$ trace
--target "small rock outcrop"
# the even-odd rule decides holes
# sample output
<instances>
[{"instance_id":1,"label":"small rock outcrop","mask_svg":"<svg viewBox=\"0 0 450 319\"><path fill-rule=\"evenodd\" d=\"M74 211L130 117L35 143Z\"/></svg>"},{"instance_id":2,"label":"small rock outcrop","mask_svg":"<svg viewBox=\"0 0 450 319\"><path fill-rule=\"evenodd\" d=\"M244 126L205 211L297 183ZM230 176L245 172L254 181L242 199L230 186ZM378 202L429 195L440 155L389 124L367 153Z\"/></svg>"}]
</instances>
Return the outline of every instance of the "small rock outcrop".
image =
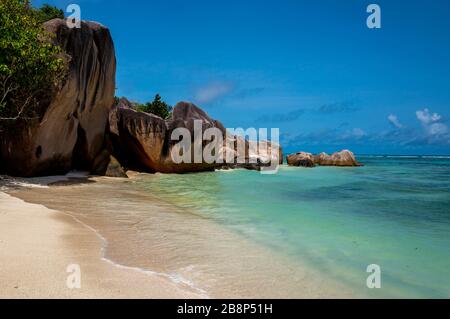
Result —
<instances>
[{"instance_id":1,"label":"small rock outcrop","mask_svg":"<svg viewBox=\"0 0 450 319\"><path fill-rule=\"evenodd\" d=\"M289 166L306 167L310 168L315 167L315 164L314 155L310 153L301 152L287 156L287 162Z\"/></svg>"},{"instance_id":2,"label":"small rock outcrop","mask_svg":"<svg viewBox=\"0 0 450 319\"><path fill-rule=\"evenodd\" d=\"M356 159L355 155L351 151L347 150L343 150L343 151L335 153L331 155L325 154L327 153L322 153L314 157L314 160L317 165L324 166L330 166L351 167L355 167L362 166Z\"/></svg>"},{"instance_id":3,"label":"small rock outcrop","mask_svg":"<svg viewBox=\"0 0 450 319\"><path fill-rule=\"evenodd\" d=\"M81 29L67 27L65 20L55 19L45 23L45 29L55 36L53 41L63 49L68 63L68 73L62 88L54 95L41 118L16 126L14 130L2 133L0 137L0 149L2 170L11 175L22 176L32 176L62 174L74 168L90 170L95 159L104 148L105 131L107 126L108 115L114 100L116 63L114 46L109 30L100 24L92 22L81 22Z\"/></svg>"},{"instance_id":4,"label":"small rock outcrop","mask_svg":"<svg viewBox=\"0 0 450 319\"><path fill-rule=\"evenodd\" d=\"M330 155L323 153L316 155L309 153L301 152L287 156L288 165L292 166L311 167L315 167L316 165L323 166L355 167L362 166L356 159L355 155L351 151L347 150L342 150L344 151L333 153L335 154Z\"/></svg>"}]
</instances>

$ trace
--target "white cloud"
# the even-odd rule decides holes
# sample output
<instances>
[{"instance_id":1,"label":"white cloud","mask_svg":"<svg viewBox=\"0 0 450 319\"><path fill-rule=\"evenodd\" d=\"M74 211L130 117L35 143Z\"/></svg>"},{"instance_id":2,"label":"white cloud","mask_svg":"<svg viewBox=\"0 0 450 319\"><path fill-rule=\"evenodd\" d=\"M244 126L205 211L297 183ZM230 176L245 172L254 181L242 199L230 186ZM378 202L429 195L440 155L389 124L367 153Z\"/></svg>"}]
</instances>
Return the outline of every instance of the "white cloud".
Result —
<instances>
[{"instance_id":1,"label":"white cloud","mask_svg":"<svg viewBox=\"0 0 450 319\"><path fill-rule=\"evenodd\" d=\"M363 137L367 135L365 131L360 128L354 128L352 131L352 135L357 138L359 138Z\"/></svg>"},{"instance_id":2,"label":"white cloud","mask_svg":"<svg viewBox=\"0 0 450 319\"><path fill-rule=\"evenodd\" d=\"M395 127L399 129L403 128L403 126L400 122L397 116L392 114L388 116L388 119L391 124Z\"/></svg>"},{"instance_id":3,"label":"white cloud","mask_svg":"<svg viewBox=\"0 0 450 319\"><path fill-rule=\"evenodd\" d=\"M448 128L445 124L441 123L432 123L428 128L430 136L431 135L442 135L448 133Z\"/></svg>"},{"instance_id":4,"label":"white cloud","mask_svg":"<svg viewBox=\"0 0 450 319\"><path fill-rule=\"evenodd\" d=\"M210 103L220 98L229 93L233 90L234 86L232 83L226 82L215 82L207 85L198 89L195 95L195 100L200 103Z\"/></svg>"},{"instance_id":5,"label":"white cloud","mask_svg":"<svg viewBox=\"0 0 450 319\"><path fill-rule=\"evenodd\" d=\"M449 131L448 126L441 122L442 116L436 113L432 113L427 109L417 111L416 114L417 118L421 123L428 135L433 137L436 136L446 135Z\"/></svg>"},{"instance_id":6,"label":"white cloud","mask_svg":"<svg viewBox=\"0 0 450 319\"><path fill-rule=\"evenodd\" d=\"M335 138L341 141L350 140L358 140L363 138L367 136L367 134L363 129L359 128L354 128L350 130L348 130L346 131L339 135L339 133Z\"/></svg>"},{"instance_id":7,"label":"white cloud","mask_svg":"<svg viewBox=\"0 0 450 319\"><path fill-rule=\"evenodd\" d=\"M416 112L417 117L420 122L424 125L428 125L431 123L437 122L441 120L441 116L439 114L435 113L430 113L429 109L427 108L423 109L425 110L420 110Z\"/></svg>"},{"instance_id":8,"label":"white cloud","mask_svg":"<svg viewBox=\"0 0 450 319\"><path fill-rule=\"evenodd\" d=\"M347 147L354 145L368 145L372 144L377 147L402 148L418 148L431 146L442 147L446 147L450 145L450 129L446 123L444 117L437 113L433 113L426 109L416 111L416 116L423 128L421 128L416 125L405 125L401 123L397 116L392 114L387 118L393 127L381 132L367 132L361 128L351 128L344 130L340 127L333 129L316 130L310 133L289 136L284 143L294 146L302 146L306 145L313 146L332 145L338 148Z\"/></svg>"}]
</instances>

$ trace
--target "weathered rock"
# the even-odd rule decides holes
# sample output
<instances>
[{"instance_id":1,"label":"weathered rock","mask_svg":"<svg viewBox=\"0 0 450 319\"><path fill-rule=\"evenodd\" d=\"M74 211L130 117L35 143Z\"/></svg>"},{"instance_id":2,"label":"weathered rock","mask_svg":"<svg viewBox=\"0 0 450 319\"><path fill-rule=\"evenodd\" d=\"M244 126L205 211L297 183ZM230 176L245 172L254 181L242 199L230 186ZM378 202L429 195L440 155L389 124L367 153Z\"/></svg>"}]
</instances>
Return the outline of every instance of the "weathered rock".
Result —
<instances>
[{"instance_id":1,"label":"weathered rock","mask_svg":"<svg viewBox=\"0 0 450 319\"><path fill-rule=\"evenodd\" d=\"M133 102L124 97L118 98L120 99L115 100L114 107L122 108L127 109L136 109L137 103L135 102Z\"/></svg>"},{"instance_id":2,"label":"weathered rock","mask_svg":"<svg viewBox=\"0 0 450 319\"><path fill-rule=\"evenodd\" d=\"M124 178L128 178L128 176L125 171L122 167L120 163L112 156L110 156L110 160L105 173L104 172L104 176L111 177L117 177Z\"/></svg>"},{"instance_id":3,"label":"weathered rock","mask_svg":"<svg viewBox=\"0 0 450 319\"><path fill-rule=\"evenodd\" d=\"M103 150L97 157L94 162L92 172L93 175L127 178L128 176L123 168L116 158L110 154L107 150Z\"/></svg>"},{"instance_id":4,"label":"weathered rock","mask_svg":"<svg viewBox=\"0 0 450 319\"><path fill-rule=\"evenodd\" d=\"M287 156L287 161L289 166L305 167L312 168L310 167L315 167L315 162L313 154L309 153L301 152Z\"/></svg>"},{"instance_id":5,"label":"weathered rock","mask_svg":"<svg viewBox=\"0 0 450 319\"><path fill-rule=\"evenodd\" d=\"M115 108L110 112L110 136L113 147L113 151L121 163L130 168L151 172L174 173L181 173L205 171L215 170L219 165L215 163L210 164L203 162L196 164L192 155L190 163L177 163L172 159L171 152L177 141L172 141L171 136L173 131L178 128L186 128L194 137L194 121L197 120L201 121L203 130L214 127L217 127L220 131L224 130L222 124L212 119L202 110L190 103L181 102L176 105L171 119L166 121L155 115L136 111L131 109Z\"/></svg>"},{"instance_id":6,"label":"weathered rock","mask_svg":"<svg viewBox=\"0 0 450 319\"><path fill-rule=\"evenodd\" d=\"M92 175L97 175L102 176L106 173L110 160L111 154L106 149L101 152L98 155L95 159L93 165L91 172Z\"/></svg>"},{"instance_id":7,"label":"weathered rock","mask_svg":"<svg viewBox=\"0 0 450 319\"><path fill-rule=\"evenodd\" d=\"M12 175L26 176L47 175L65 173L74 168L90 170L96 157L103 148L105 132L109 112L114 100L116 62L113 42L108 29L101 25L93 22L82 22L80 29L69 29L64 20L54 19L45 24L46 30L55 35L54 42L62 47L68 59L68 75L63 86L53 97L47 107L41 119L28 122L17 126L0 136L0 151L3 170Z\"/></svg>"},{"instance_id":8,"label":"weathered rock","mask_svg":"<svg viewBox=\"0 0 450 319\"><path fill-rule=\"evenodd\" d=\"M163 119L154 115L140 112L131 109L115 108L111 111L109 118L110 124L110 137L113 148L113 153L123 165L129 168L151 172L156 172L160 169L164 155L168 152L164 150L167 133L166 123Z\"/></svg>"},{"instance_id":9,"label":"weathered rock","mask_svg":"<svg viewBox=\"0 0 450 319\"><path fill-rule=\"evenodd\" d=\"M202 110L192 103L180 102L174 108L171 119L165 120L154 115L123 108L114 108L110 114L110 137L113 147L113 154L118 158L120 162L128 168L150 172L175 173L182 173L206 171L211 171L223 167L244 167L250 169L259 169L265 165L264 163L267 157L276 156L276 162L282 161L282 155L281 151L271 154L258 154L249 150L249 142L244 140L246 155L245 162L238 164L235 160L237 156L236 146L230 148L227 143L227 139L237 140L238 138L229 135L222 123L211 118ZM191 161L178 163L172 157L172 150L180 142L171 138L175 129L185 129L191 134L191 142L203 149L211 141L194 140L195 121L200 121L202 133L211 128L217 128L224 141L223 145L218 146L218 152L224 153L229 150L232 164L227 164L218 162L208 163L202 159L200 162L195 161L194 153L188 155ZM248 160L253 156L258 157L253 161ZM270 151L272 146L267 142Z\"/></svg>"},{"instance_id":10,"label":"weathered rock","mask_svg":"<svg viewBox=\"0 0 450 319\"><path fill-rule=\"evenodd\" d=\"M317 165L322 166L334 166L349 167L362 166L362 164L358 163L353 153L347 150L343 150L343 151L335 153L331 156L325 153L323 153L316 155L310 154L312 153L301 152L287 156L288 165L293 166L313 167Z\"/></svg>"},{"instance_id":11,"label":"weathered rock","mask_svg":"<svg viewBox=\"0 0 450 319\"><path fill-rule=\"evenodd\" d=\"M318 163L325 163L330 160L330 155L329 155L323 151L322 153L315 155L313 160L316 165L321 165Z\"/></svg>"},{"instance_id":12,"label":"weathered rock","mask_svg":"<svg viewBox=\"0 0 450 319\"><path fill-rule=\"evenodd\" d=\"M220 168L225 169L235 169L240 168L260 171L264 169L266 170L275 169L277 165L281 165L283 162L283 155L281 146L277 144L267 141L251 142L239 136L234 136L227 133L227 137L223 152L226 163ZM244 153L242 150L242 146L239 146L239 142L246 146L243 147Z\"/></svg>"},{"instance_id":13,"label":"weathered rock","mask_svg":"<svg viewBox=\"0 0 450 319\"><path fill-rule=\"evenodd\" d=\"M354 155L351 151L347 150L343 150L343 151L335 153L331 156L325 153L322 153L314 157L314 161L317 165L324 166L330 166L351 167L362 166L362 164L358 163Z\"/></svg>"},{"instance_id":14,"label":"weathered rock","mask_svg":"<svg viewBox=\"0 0 450 319\"><path fill-rule=\"evenodd\" d=\"M108 150L103 150L97 157L94 162L93 167L91 174L95 175L112 177L116 177L127 178L128 176L123 168L116 158L110 154Z\"/></svg>"},{"instance_id":15,"label":"weathered rock","mask_svg":"<svg viewBox=\"0 0 450 319\"><path fill-rule=\"evenodd\" d=\"M161 164L162 164L158 171L165 173L184 173L191 172L212 171L220 167L222 165L216 162L210 163L201 160L197 162L194 154L195 144L199 150L203 150L206 145L210 143L209 141L204 141L201 135L196 139L194 130L196 121L201 121L201 133L211 128L215 128L221 133L223 138L226 136L226 130L222 123L209 117L209 115L201 109L192 103L186 102L179 102L173 109L172 117L166 121L167 128L166 143L167 147L163 148L164 156ZM190 132L192 145L194 146L190 155L190 162L175 163L171 155L174 147L180 142L171 139L174 130L184 128Z\"/></svg>"}]
</instances>

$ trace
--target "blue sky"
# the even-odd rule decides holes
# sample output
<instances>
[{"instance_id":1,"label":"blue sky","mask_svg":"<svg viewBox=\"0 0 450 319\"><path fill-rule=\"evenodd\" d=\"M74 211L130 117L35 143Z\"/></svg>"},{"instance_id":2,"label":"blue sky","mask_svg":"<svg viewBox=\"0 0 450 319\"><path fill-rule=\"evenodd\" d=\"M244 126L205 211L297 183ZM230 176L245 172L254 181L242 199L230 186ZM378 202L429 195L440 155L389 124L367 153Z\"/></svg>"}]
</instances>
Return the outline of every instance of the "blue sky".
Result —
<instances>
[{"instance_id":1,"label":"blue sky","mask_svg":"<svg viewBox=\"0 0 450 319\"><path fill-rule=\"evenodd\" d=\"M347 147L358 153L385 154L450 154L450 19L450 0L418 1L391 0L387 1L331 0L303 1L299 0L259 1L231 0L201 1L173 0L159 1L116 0L46 1L34 0L34 4L50 3L64 8L70 3L77 3L81 6L83 19L97 21L109 27L114 38L118 63L117 78L117 95L142 102L150 100L158 92L172 105L181 100L192 101L229 127L280 127L282 143L286 151L333 152ZM367 6L372 2L381 6L382 29L367 29Z\"/></svg>"}]
</instances>

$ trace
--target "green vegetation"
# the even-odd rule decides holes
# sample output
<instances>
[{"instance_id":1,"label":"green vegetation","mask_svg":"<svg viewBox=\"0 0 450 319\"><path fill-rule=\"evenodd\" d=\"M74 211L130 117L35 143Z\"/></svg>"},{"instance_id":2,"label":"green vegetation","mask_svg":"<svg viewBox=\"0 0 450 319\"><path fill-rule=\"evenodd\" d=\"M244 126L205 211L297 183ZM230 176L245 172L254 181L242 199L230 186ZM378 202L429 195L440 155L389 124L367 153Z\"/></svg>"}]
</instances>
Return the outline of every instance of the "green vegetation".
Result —
<instances>
[{"instance_id":1,"label":"green vegetation","mask_svg":"<svg viewBox=\"0 0 450 319\"><path fill-rule=\"evenodd\" d=\"M53 6L46 4L44 4L41 8L37 9L32 9L33 14L36 19L41 23L57 18L63 19L65 18L64 13L64 11Z\"/></svg>"},{"instance_id":2,"label":"green vegetation","mask_svg":"<svg viewBox=\"0 0 450 319\"><path fill-rule=\"evenodd\" d=\"M149 102L145 104L141 104L137 105L136 109L139 111L153 114L158 116L164 119L168 119L171 116L172 112L172 106L168 105L168 104L161 100L161 95L157 94L152 102Z\"/></svg>"},{"instance_id":3,"label":"green vegetation","mask_svg":"<svg viewBox=\"0 0 450 319\"><path fill-rule=\"evenodd\" d=\"M52 16L55 10L45 6L39 19L36 13L40 10L32 9L28 0L0 0L0 124L10 121L38 117L42 115L43 108L46 107L54 89L61 83L65 73L65 64L60 55L62 49L50 43L50 35L44 31L41 21L45 18Z\"/></svg>"}]
</instances>

